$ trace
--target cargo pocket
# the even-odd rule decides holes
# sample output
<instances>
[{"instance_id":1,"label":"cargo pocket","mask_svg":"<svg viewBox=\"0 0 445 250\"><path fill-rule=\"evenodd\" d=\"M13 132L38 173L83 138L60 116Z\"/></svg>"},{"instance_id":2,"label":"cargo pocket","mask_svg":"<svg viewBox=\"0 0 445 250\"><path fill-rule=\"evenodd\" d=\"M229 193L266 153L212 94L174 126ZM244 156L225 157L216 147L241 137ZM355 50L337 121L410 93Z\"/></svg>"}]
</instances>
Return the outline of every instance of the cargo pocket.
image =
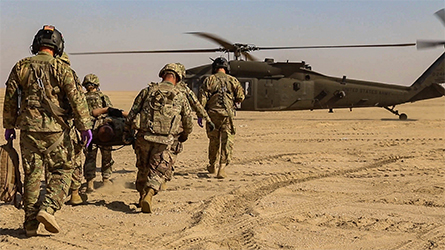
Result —
<instances>
[{"instance_id":1,"label":"cargo pocket","mask_svg":"<svg viewBox=\"0 0 445 250\"><path fill-rule=\"evenodd\" d=\"M159 164L156 168L157 171L163 175L166 180L170 181L172 177L172 170L173 162L173 158L168 150L166 150L161 153L161 158Z\"/></svg>"}]
</instances>

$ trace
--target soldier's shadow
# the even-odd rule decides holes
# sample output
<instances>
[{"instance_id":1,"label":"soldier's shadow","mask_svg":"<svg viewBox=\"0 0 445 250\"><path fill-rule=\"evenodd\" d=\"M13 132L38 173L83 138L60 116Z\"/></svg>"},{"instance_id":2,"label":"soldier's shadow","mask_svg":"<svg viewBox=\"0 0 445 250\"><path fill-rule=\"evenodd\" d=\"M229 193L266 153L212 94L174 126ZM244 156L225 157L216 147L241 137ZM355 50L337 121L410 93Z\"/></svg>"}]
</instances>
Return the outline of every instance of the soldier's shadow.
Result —
<instances>
[{"instance_id":1,"label":"soldier's shadow","mask_svg":"<svg viewBox=\"0 0 445 250\"><path fill-rule=\"evenodd\" d=\"M201 171L203 172L199 171L201 172L197 172L196 174L198 178L211 178L211 174L210 174L207 172ZM188 176L194 173L190 173L186 171L176 171L172 174L175 176Z\"/></svg>"},{"instance_id":2,"label":"soldier's shadow","mask_svg":"<svg viewBox=\"0 0 445 250\"><path fill-rule=\"evenodd\" d=\"M26 239L30 238L26 236L24 231L22 228L10 229L1 228L0 231L0 236L5 235L6 237L6 235L19 239ZM37 236L42 237L48 237L51 235L40 235L40 234Z\"/></svg>"},{"instance_id":3,"label":"soldier's shadow","mask_svg":"<svg viewBox=\"0 0 445 250\"><path fill-rule=\"evenodd\" d=\"M89 204L97 206L104 206L111 210L121 212L128 214L134 214L138 213L136 210L136 209L130 207L130 205L128 205L121 201L115 201L108 203L104 200L100 200L93 203L87 203Z\"/></svg>"},{"instance_id":4,"label":"soldier's shadow","mask_svg":"<svg viewBox=\"0 0 445 250\"><path fill-rule=\"evenodd\" d=\"M24 230L19 228L15 229L9 229L1 228L0 231L0 235L6 235L21 239L26 238L25 233L24 235Z\"/></svg>"},{"instance_id":5,"label":"soldier's shadow","mask_svg":"<svg viewBox=\"0 0 445 250\"><path fill-rule=\"evenodd\" d=\"M198 178L207 179L213 178L212 177L212 175L207 172L197 172L196 174Z\"/></svg>"}]
</instances>

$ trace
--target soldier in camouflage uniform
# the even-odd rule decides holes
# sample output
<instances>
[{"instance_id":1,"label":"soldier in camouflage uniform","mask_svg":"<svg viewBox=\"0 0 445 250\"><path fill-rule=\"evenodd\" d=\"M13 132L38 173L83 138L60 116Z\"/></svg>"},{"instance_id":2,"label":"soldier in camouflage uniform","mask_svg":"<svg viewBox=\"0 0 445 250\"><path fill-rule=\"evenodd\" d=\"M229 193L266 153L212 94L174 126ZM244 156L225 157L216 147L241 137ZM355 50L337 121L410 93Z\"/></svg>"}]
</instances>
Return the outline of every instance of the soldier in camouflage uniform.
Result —
<instances>
[{"instance_id":1,"label":"soldier in camouflage uniform","mask_svg":"<svg viewBox=\"0 0 445 250\"><path fill-rule=\"evenodd\" d=\"M70 205L78 205L84 202L80 195L79 190L81 186L82 180L82 166L83 168L82 159L82 152L84 147L80 138L79 132L73 128L70 132L70 135L73 142L74 156L72 160L74 165L74 171L73 171L71 187L70 188L71 192ZM83 96L82 87L80 81L75 71L73 69L73 76L78 90ZM71 63L67 54L64 51L62 55L58 58L69 66L71 66ZM69 125L72 126L74 125L74 121L69 119Z\"/></svg>"},{"instance_id":2,"label":"soldier in camouflage uniform","mask_svg":"<svg viewBox=\"0 0 445 250\"><path fill-rule=\"evenodd\" d=\"M213 130L215 126L208 115L206 111L199 101L198 100L195 94L187 85L184 81L183 79L185 79L186 75L186 70L184 65L180 63L175 63L178 65L181 75L182 79L176 86L180 91L184 93L187 98L192 109L197 115L199 117L204 118L207 123L210 127L210 130ZM202 122L198 123L198 124L201 128L203 127Z\"/></svg>"},{"instance_id":3,"label":"soldier in camouflage uniform","mask_svg":"<svg viewBox=\"0 0 445 250\"><path fill-rule=\"evenodd\" d=\"M87 102L89 107L90 113L94 120L93 114L93 110L108 107L113 107L110 100L108 96L102 93L99 89L100 84L99 79L96 75L92 74L87 74L84 78L82 85L84 86L87 91L85 94ZM87 192L92 192L94 189L94 185L93 181L96 176L96 161L98 150L98 146L94 144L91 144L87 151L86 158L84 166L84 176L87 182ZM102 175L103 185L107 185L111 184L110 178L112 173L112 166L114 162L112 158L112 146L100 146L101 156L102 156L101 169Z\"/></svg>"},{"instance_id":4,"label":"soldier in camouflage uniform","mask_svg":"<svg viewBox=\"0 0 445 250\"><path fill-rule=\"evenodd\" d=\"M244 91L240 83L236 78L229 75L229 64L225 58L216 58L212 65L212 75L206 78L200 88L198 98L201 103L205 108L211 119L215 125L215 128L212 132L207 125L207 135L209 139L209 147L208 151L209 163L207 170L211 173L215 173L218 165L217 178L226 178L225 167L231 162L234 141L235 129L233 121L235 110L235 103L240 104L244 99ZM202 123L202 118L198 117L198 123Z\"/></svg>"},{"instance_id":5,"label":"soldier in camouflage uniform","mask_svg":"<svg viewBox=\"0 0 445 250\"><path fill-rule=\"evenodd\" d=\"M91 130L92 124L89 116L87 103L83 95L79 91L75 82L72 69L65 63L55 57L63 55L64 41L61 33L52 26L45 26L35 35L31 49L32 53L37 55L20 60L13 68L6 83L6 87L3 114L3 125L5 129L5 140L15 139L15 128L20 128L20 143L24 173L24 203L25 217L24 228L27 236L36 236L39 223L43 223L47 231L57 234L60 230L53 214L60 209L69 190L74 166L72 160L74 156L72 141L70 137L70 127L66 124L73 117L77 129L81 131L82 138L88 145L92 138ZM46 168L46 191L42 202L39 201L41 178Z\"/></svg>"},{"instance_id":6,"label":"soldier in camouflage uniform","mask_svg":"<svg viewBox=\"0 0 445 250\"><path fill-rule=\"evenodd\" d=\"M133 137L129 131L137 114L140 114L140 127L137 132L134 144L134 148L137 158L136 165L138 169L136 184L136 188L140 194L139 204L143 213L152 213L152 198L160 189L163 184L172 179L174 162L176 157L175 151L178 146L175 142L184 143L192 131L193 126L190 106L185 95L174 86L181 80L181 74L177 65L173 63L164 66L161 70L159 74L163 81L159 84L154 83L140 91L135 100L126 120L126 126L124 134L124 141L130 141L127 139Z\"/></svg>"}]
</instances>

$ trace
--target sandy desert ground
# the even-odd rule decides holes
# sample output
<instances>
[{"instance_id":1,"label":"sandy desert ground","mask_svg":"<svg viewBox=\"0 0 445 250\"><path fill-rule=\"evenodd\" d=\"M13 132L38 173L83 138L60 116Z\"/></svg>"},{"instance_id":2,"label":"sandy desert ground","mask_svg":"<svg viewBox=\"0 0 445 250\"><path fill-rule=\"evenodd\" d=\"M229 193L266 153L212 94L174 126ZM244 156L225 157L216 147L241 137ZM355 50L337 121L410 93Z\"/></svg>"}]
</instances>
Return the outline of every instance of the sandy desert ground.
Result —
<instances>
[{"instance_id":1,"label":"sandy desert ground","mask_svg":"<svg viewBox=\"0 0 445 250\"><path fill-rule=\"evenodd\" d=\"M55 216L62 229L59 234L50 234L41 224L38 237L26 238L22 228L24 212L4 203L0 203L0 248L9 250L18 249L445 249L445 97L397 106L399 110L408 114L408 121L401 121L395 116L382 108L367 108L350 110L336 110L331 115L327 110L272 112L238 112L236 119L237 132L233 163L228 167L229 178L220 180L206 172L207 138L204 130L196 126L176 164L174 178L154 199L154 214L143 214L136 206L138 194L134 187L136 173L134 152L130 146L114 152L115 163L111 187L101 187L99 171L96 180L96 192L89 194L87 203L79 206L65 205ZM128 110L137 92L107 92L115 106ZM0 143L5 142L1 135Z\"/></svg>"}]
</instances>

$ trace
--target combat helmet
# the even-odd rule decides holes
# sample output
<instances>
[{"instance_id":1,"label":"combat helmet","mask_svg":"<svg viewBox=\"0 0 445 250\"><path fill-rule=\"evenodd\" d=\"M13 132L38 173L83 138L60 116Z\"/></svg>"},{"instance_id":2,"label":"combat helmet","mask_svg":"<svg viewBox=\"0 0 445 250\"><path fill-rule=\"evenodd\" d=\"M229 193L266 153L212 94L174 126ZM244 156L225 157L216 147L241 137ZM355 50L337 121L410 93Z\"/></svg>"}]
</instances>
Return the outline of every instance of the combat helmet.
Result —
<instances>
[{"instance_id":1,"label":"combat helmet","mask_svg":"<svg viewBox=\"0 0 445 250\"><path fill-rule=\"evenodd\" d=\"M54 26L50 25L44 25L43 28L38 31L33 40L33 42L31 48L31 52L36 55L39 51L41 46L45 46L53 49L54 51L54 55L57 56L62 56L64 48L64 40L62 35Z\"/></svg>"},{"instance_id":2,"label":"combat helmet","mask_svg":"<svg viewBox=\"0 0 445 250\"><path fill-rule=\"evenodd\" d=\"M212 72L213 74L216 73L219 68L224 68L226 73L229 73L230 69L230 66L228 62L225 58L221 57L219 57L214 60L212 64Z\"/></svg>"},{"instance_id":3,"label":"combat helmet","mask_svg":"<svg viewBox=\"0 0 445 250\"><path fill-rule=\"evenodd\" d=\"M87 87L87 85L92 84L96 86L97 89L100 85L99 78L94 74L89 74L85 76L83 82L82 81L82 86Z\"/></svg>"},{"instance_id":4,"label":"combat helmet","mask_svg":"<svg viewBox=\"0 0 445 250\"><path fill-rule=\"evenodd\" d=\"M184 79L186 76L186 70L184 65L180 63L177 63L175 64L179 67L180 71L181 78Z\"/></svg>"},{"instance_id":5,"label":"combat helmet","mask_svg":"<svg viewBox=\"0 0 445 250\"><path fill-rule=\"evenodd\" d=\"M180 82L182 79L182 74L181 67L176 63L171 63L167 64L161 69L159 73L159 77L163 77L166 71L170 71L175 73L177 80L177 82Z\"/></svg>"}]
</instances>

